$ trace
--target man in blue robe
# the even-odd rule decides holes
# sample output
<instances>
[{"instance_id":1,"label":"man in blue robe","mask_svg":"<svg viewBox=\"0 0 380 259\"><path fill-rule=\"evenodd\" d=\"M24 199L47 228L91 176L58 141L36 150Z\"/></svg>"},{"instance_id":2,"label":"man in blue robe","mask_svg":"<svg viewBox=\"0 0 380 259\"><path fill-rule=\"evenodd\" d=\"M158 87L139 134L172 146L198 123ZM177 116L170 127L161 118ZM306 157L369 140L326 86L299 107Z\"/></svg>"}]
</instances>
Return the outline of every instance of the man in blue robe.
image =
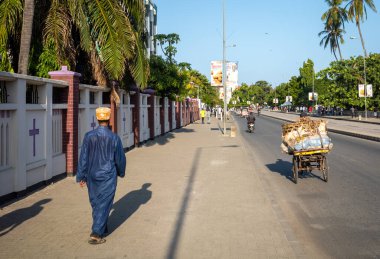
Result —
<instances>
[{"instance_id":1,"label":"man in blue robe","mask_svg":"<svg viewBox=\"0 0 380 259\"><path fill-rule=\"evenodd\" d=\"M92 215L93 219L92 232L89 241L90 244L100 244L105 242L104 236L107 231L107 221L113 202L117 184L117 176L124 177L126 165L126 160L121 141L118 135L114 134L109 128L109 122L111 111L109 108L101 107L96 109L96 116L100 126L94 130L87 132L83 140L76 178L82 188L87 184L90 203L92 207Z\"/></svg>"}]
</instances>

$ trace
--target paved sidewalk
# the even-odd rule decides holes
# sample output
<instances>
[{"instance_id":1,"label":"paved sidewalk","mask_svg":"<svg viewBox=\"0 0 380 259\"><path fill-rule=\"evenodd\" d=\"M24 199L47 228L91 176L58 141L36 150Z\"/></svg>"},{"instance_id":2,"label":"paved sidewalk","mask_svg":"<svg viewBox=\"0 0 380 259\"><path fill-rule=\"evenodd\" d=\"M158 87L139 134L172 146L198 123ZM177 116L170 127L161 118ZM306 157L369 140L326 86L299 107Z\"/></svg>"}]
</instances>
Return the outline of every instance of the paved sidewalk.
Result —
<instances>
[{"instance_id":1,"label":"paved sidewalk","mask_svg":"<svg viewBox=\"0 0 380 259\"><path fill-rule=\"evenodd\" d=\"M114 206L109 221L110 234L106 243L98 246L92 246L87 243L91 225L91 212L86 189L81 189L73 178L67 178L0 209L0 258L247 258L292 258L306 256L286 223L279 218L279 211L265 187L260 173L248 157L248 152L240 138L223 137L214 117L211 124L193 124L150 142L127 153L127 167L126 178L119 180Z\"/></svg>"},{"instance_id":2,"label":"paved sidewalk","mask_svg":"<svg viewBox=\"0 0 380 259\"><path fill-rule=\"evenodd\" d=\"M364 123L356 121L344 120L339 120L326 117L317 117L328 121L327 127L329 131L361 138L367 139L380 142L380 124L372 123ZM299 114L268 111L262 111L261 114L267 116L279 119L286 121L294 121L299 119Z\"/></svg>"}]
</instances>

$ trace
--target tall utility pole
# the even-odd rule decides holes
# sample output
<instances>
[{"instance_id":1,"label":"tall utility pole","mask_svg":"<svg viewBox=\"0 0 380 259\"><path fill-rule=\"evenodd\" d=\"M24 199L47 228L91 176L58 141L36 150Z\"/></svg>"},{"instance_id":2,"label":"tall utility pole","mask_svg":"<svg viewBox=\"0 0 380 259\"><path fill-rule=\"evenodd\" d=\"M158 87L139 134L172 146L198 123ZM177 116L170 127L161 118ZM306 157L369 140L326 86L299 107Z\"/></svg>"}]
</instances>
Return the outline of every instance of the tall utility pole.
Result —
<instances>
[{"instance_id":1,"label":"tall utility pole","mask_svg":"<svg viewBox=\"0 0 380 259\"><path fill-rule=\"evenodd\" d=\"M363 41L362 43L364 56L363 57L364 73L364 89L365 105L365 120L369 119L367 117L367 88L366 71L366 60L367 54L365 49L364 46ZM355 37L351 36L350 39L358 39Z\"/></svg>"},{"instance_id":2,"label":"tall utility pole","mask_svg":"<svg viewBox=\"0 0 380 259\"><path fill-rule=\"evenodd\" d=\"M314 90L315 82L315 77L314 64L313 66L313 70L312 85L312 97L313 109L312 109L314 113L314 111L315 107L317 103L316 104L315 96L315 92L314 94L315 88Z\"/></svg>"},{"instance_id":3,"label":"tall utility pole","mask_svg":"<svg viewBox=\"0 0 380 259\"><path fill-rule=\"evenodd\" d=\"M223 61L222 76L223 86L224 96L223 123L223 134L226 135L226 128L227 102L227 98L226 79L226 48L225 29L225 0L223 0Z\"/></svg>"},{"instance_id":4,"label":"tall utility pole","mask_svg":"<svg viewBox=\"0 0 380 259\"><path fill-rule=\"evenodd\" d=\"M364 65L364 85L365 101L365 120L369 119L367 117L367 90L366 73L366 53L364 48L363 47L364 51L364 55L363 57Z\"/></svg>"}]
</instances>

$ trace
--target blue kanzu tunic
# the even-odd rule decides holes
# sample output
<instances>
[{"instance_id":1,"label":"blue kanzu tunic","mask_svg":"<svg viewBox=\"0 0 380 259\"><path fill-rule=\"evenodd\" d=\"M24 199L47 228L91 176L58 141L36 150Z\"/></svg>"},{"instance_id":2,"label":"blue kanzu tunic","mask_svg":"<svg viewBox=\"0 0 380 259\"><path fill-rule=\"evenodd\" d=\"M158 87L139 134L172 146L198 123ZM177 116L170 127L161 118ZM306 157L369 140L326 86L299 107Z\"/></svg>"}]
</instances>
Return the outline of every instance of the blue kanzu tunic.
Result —
<instances>
[{"instance_id":1,"label":"blue kanzu tunic","mask_svg":"<svg viewBox=\"0 0 380 259\"><path fill-rule=\"evenodd\" d=\"M98 128L87 133L84 138L81 150L76 179L77 183L82 180L86 182L88 189L89 198L92 208L92 214L93 220L92 233L103 236L107 226L108 217L112 206L117 184L117 176L124 177L126 165L126 160L122 145L120 138L107 127L99 126Z\"/></svg>"}]
</instances>

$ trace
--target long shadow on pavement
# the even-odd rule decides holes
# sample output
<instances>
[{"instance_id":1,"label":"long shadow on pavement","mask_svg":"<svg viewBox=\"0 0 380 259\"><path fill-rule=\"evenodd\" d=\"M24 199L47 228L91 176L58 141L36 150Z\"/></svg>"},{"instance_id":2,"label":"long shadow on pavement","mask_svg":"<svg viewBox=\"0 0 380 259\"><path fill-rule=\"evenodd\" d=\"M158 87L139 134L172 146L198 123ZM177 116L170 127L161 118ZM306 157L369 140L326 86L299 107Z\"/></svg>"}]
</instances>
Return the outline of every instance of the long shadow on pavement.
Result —
<instances>
[{"instance_id":1,"label":"long shadow on pavement","mask_svg":"<svg viewBox=\"0 0 380 259\"><path fill-rule=\"evenodd\" d=\"M140 206L147 203L151 199L152 195L152 191L148 190L152 183L146 183L142 185L141 189L132 191L127 194L116 202L113 206L112 211L108 220L108 234L110 234L114 231L139 209Z\"/></svg>"},{"instance_id":2,"label":"long shadow on pavement","mask_svg":"<svg viewBox=\"0 0 380 259\"><path fill-rule=\"evenodd\" d=\"M287 178L288 180L293 181L292 170L292 163L288 161L285 161L281 159L277 159L277 160L275 163L269 164L266 165L269 170L274 173L277 173Z\"/></svg>"},{"instance_id":3,"label":"long shadow on pavement","mask_svg":"<svg viewBox=\"0 0 380 259\"><path fill-rule=\"evenodd\" d=\"M159 137L149 141L144 144L144 146L149 147L157 144L160 145L164 145L170 142L170 140L175 138L175 134L173 133L190 133L194 132L194 129L182 128L178 129L177 129L172 132L169 132Z\"/></svg>"},{"instance_id":4,"label":"long shadow on pavement","mask_svg":"<svg viewBox=\"0 0 380 259\"><path fill-rule=\"evenodd\" d=\"M186 189L185 189L181 207L179 211L178 216L176 223L176 227L171 239L171 241L166 258L171 259L176 258L176 254L178 245L181 235L183 227L183 225L186 215L186 211L188 207L193 187L194 182L196 177L198 166L202 151L202 148L197 148L190 173L190 177L189 177Z\"/></svg>"},{"instance_id":5,"label":"long shadow on pavement","mask_svg":"<svg viewBox=\"0 0 380 259\"><path fill-rule=\"evenodd\" d=\"M277 159L276 163L266 165L267 167L271 172L278 173L283 176L287 178L288 180L293 181L293 173L292 168L293 164L291 162L285 161L281 159ZM302 171L304 172L299 172L298 178L301 179L313 178L317 178L321 180L323 180L322 176L321 178L321 173L306 172ZM319 170L314 170L317 171Z\"/></svg>"},{"instance_id":6,"label":"long shadow on pavement","mask_svg":"<svg viewBox=\"0 0 380 259\"><path fill-rule=\"evenodd\" d=\"M166 258L169 259L177 258L176 254L180 240L183 228L183 224L184 224L187 213L192 192L198 169L200 159L202 156L202 151L208 148L233 148L240 147L237 145L224 145L226 146L212 147L201 147L196 149L191 169L186 188L183 194L181 206L179 211L177 215L177 221L176 219L175 229L172 235L171 240L167 253Z\"/></svg>"},{"instance_id":7,"label":"long shadow on pavement","mask_svg":"<svg viewBox=\"0 0 380 259\"><path fill-rule=\"evenodd\" d=\"M36 216L43 210L43 206L41 206L53 200L51 199L44 199L35 203L31 206L26 208L19 209L11 212L5 215L0 218L0 237L5 235L24 222Z\"/></svg>"}]
</instances>

